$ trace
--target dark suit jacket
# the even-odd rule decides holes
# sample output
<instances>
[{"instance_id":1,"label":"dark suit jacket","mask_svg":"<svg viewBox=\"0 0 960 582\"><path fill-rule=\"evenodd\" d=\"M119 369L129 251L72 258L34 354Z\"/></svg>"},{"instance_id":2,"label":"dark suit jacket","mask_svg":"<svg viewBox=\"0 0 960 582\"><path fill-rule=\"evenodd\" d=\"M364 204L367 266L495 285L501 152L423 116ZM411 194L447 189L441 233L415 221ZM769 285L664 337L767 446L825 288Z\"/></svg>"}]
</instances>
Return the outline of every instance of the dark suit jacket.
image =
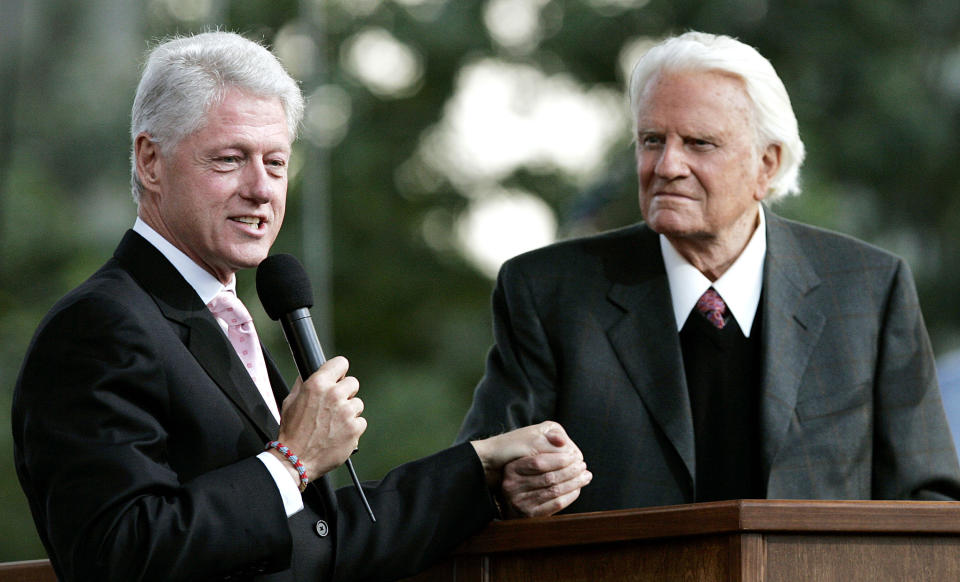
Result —
<instances>
[{"instance_id":1,"label":"dark suit jacket","mask_svg":"<svg viewBox=\"0 0 960 582\"><path fill-rule=\"evenodd\" d=\"M283 580L387 580L419 570L489 521L495 512L477 455L467 444L400 467L365 489L379 521L372 525L352 487L334 492L325 478L313 481L304 495L305 509L288 520L275 483L257 455L279 429L226 337L197 294L153 246L131 231L123 239L112 260L55 306L41 324L31 344L14 392L13 417L16 468L43 542L60 579L101 581L246 579ZM279 403L286 394L286 388L271 361L271 379Z\"/></svg>"},{"instance_id":2,"label":"dark suit jacket","mask_svg":"<svg viewBox=\"0 0 960 582\"><path fill-rule=\"evenodd\" d=\"M939 395L932 354L909 269L899 258L850 238L781 219L766 210L768 246L763 278L760 428L761 470L768 498L855 499L960 499L960 473ZM595 478L568 511L589 511L692 502L696 475L693 420L670 292L656 233L643 224L592 237L567 241L517 257L503 265L493 297L495 343L458 439L464 440L548 419L558 420L581 449Z\"/></svg>"}]
</instances>

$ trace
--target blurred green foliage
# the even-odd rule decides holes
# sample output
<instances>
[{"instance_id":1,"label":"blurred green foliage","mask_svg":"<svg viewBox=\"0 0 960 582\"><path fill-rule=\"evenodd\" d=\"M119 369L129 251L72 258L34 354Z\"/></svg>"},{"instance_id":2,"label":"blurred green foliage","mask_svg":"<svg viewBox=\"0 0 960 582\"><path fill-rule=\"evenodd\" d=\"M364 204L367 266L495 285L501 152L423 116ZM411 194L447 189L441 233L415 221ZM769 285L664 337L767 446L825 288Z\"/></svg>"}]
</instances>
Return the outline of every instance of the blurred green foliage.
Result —
<instances>
[{"instance_id":1,"label":"blurred green foliage","mask_svg":"<svg viewBox=\"0 0 960 582\"><path fill-rule=\"evenodd\" d=\"M0 31L0 373L0 561L37 558L43 555L13 469L9 424L10 398L19 365L35 326L56 299L102 264L136 214L128 193L128 118L142 53L152 39L214 27L235 30L271 44L282 30L298 27L312 34L319 48L312 78L302 79L306 89L328 82L344 89L351 103L349 130L329 152L301 142L297 152L309 167L291 186L287 223L275 250L300 254L307 235L297 218L317 179L327 186L329 268L318 273L320 287L329 291L327 352L347 355L361 383L369 427L355 461L362 478L376 478L395 465L449 445L465 412L491 340L488 299L492 283L451 247L427 244L421 232L427 215L455 217L468 203L453 185L442 180L427 193L412 197L398 188L398 169L413 156L426 129L440 120L462 65L483 56L528 64L551 74L564 71L586 86L623 87L616 60L628 40L696 29L733 35L755 46L774 63L791 94L809 154L803 174L804 194L780 204L780 213L863 238L904 256L913 267L935 348L941 353L960 345L960 317L955 298L960 276L960 169L956 139L960 132L960 5L953 0L850 0L843 2L796 0L650 0L535 0L543 35L527 50L510 50L493 43L483 21L488 2L477 0L370 0L257 2L253 0L147 1L2 0ZM561 172L522 168L502 182L539 194L555 211L565 236L637 221L631 147L626 139L611 150L605 174L586 186ZM357 32L374 26L388 31L423 57L423 78L412 96L379 97L343 69L342 45ZM251 273L240 275L241 294L253 308L261 334L292 379L294 375L279 329L257 309Z\"/></svg>"}]
</instances>

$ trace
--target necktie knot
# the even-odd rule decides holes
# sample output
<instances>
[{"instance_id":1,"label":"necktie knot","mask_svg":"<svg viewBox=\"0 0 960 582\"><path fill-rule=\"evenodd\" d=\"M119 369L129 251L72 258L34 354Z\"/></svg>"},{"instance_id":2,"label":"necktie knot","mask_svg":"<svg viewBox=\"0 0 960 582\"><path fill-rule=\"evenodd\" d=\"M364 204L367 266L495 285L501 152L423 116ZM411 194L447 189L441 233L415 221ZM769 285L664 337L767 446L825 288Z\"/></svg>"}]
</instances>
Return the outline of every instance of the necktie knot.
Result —
<instances>
[{"instance_id":1,"label":"necktie knot","mask_svg":"<svg viewBox=\"0 0 960 582\"><path fill-rule=\"evenodd\" d=\"M696 305L696 309L700 313L712 324L718 329L723 329L726 324L726 304L717 292L711 287L701 296Z\"/></svg>"},{"instance_id":2,"label":"necktie knot","mask_svg":"<svg viewBox=\"0 0 960 582\"><path fill-rule=\"evenodd\" d=\"M241 326L252 321L250 313L239 299L233 292L224 290L219 293L215 298L208 303L208 307L214 316L222 320L229 326Z\"/></svg>"}]
</instances>

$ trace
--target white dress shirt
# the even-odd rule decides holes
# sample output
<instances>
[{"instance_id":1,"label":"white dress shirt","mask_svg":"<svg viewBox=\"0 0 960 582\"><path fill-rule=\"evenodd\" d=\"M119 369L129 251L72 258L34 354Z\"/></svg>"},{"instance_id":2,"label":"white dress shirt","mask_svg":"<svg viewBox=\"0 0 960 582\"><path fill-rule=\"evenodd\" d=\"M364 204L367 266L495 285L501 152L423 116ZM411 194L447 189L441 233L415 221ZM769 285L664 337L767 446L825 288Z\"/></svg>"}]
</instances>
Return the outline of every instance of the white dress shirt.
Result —
<instances>
[{"instance_id":1,"label":"white dress shirt","mask_svg":"<svg viewBox=\"0 0 960 582\"><path fill-rule=\"evenodd\" d=\"M680 254L664 235L660 234L660 246L668 278L678 333L702 294L712 286L720 295L735 318L745 336L749 337L760 299L763 277L763 266L766 250L765 218L762 206L758 202L759 212L759 223L747 245L736 260L720 278L712 282Z\"/></svg>"},{"instance_id":2,"label":"white dress shirt","mask_svg":"<svg viewBox=\"0 0 960 582\"><path fill-rule=\"evenodd\" d=\"M231 290L236 293L236 276L232 277L230 282L224 285L215 277L204 269L138 217L137 216L133 229L155 247L175 268L198 294L202 302L206 305L223 289ZM285 510L288 517L302 510L304 506L298 485L294 483L284 463L269 452L264 451L257 456L270 472L282 497ZM268 401L268 408L276 409L276 402L271 408Z\"/></svg>"}]
</instances>

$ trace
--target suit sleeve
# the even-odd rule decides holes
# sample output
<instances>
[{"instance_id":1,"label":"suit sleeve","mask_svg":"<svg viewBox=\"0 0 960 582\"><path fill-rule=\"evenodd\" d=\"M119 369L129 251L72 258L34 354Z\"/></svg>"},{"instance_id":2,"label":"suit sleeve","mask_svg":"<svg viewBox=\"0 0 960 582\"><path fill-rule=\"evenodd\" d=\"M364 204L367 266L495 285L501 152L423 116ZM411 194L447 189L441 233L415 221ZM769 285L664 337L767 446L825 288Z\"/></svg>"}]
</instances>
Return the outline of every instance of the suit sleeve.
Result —
<instances>
[{"instance_id":1,"label":"suit sleeve","mask_svg":"<svg viewBox=\"0 0 960 582\"><path fill-rule=\"evenodd\" d=\"M364 483L364 489L377 520L373 524L353 487L340 488L336 493L337 511L337 541L334 580L348 582L369 582L393 580L419 572L445 556L463 540L477 532L496 516L496 506L487 487L480 460L468 442L403 465L391 470L381 481Z\"/></svg>"},{"instance_id":2,"label":"suit sleeve","mask_svg":"<svg viewBox=\"0 0 960 582\"><path fill-rule=\"evenodd\" d=\"M488 355L485 373L475 391L472 405L463 422L456 442L488 437L549 419L553 416L556 399L556 368L553 353L532 291L516 261L508 261L501 270L492 298L494 345Z\"/></svg>"},{"instance_id":3,"label":"suit sleeve","mask_svg":"<svg viewBox=\"0 0 960 582\"><path fill-rule=\"evenodd\" d=\"M880 499L960 500L960 470L940 396L932 350L925 327L912 277L906 264L900 261L892 282L884 316L879 348L875 389L875 442L872 498Z\"/></svg>"},{"instance_id":4,"label":"suit sleeve","mask_svg":"<svg viewBox=\"0 0 960 582\"><path fill-rule=\"evenodd\" d=\"M179 420L170 415L171 389L190 390L190 386L169 386L164 364L164 346L155 344L154 336L122 303L98 296L82 299L51 315L35 337L21 372L14 401L14 429L18 470L48 551L57 557L58 575L68 580L150 580L213 579L226 574L248 574L285 568L289 565L291 540L279 494L266 468L255 456L226 458L222 466L184 480L169 464L168 441Z\"/></svg>"}]
</instances>

